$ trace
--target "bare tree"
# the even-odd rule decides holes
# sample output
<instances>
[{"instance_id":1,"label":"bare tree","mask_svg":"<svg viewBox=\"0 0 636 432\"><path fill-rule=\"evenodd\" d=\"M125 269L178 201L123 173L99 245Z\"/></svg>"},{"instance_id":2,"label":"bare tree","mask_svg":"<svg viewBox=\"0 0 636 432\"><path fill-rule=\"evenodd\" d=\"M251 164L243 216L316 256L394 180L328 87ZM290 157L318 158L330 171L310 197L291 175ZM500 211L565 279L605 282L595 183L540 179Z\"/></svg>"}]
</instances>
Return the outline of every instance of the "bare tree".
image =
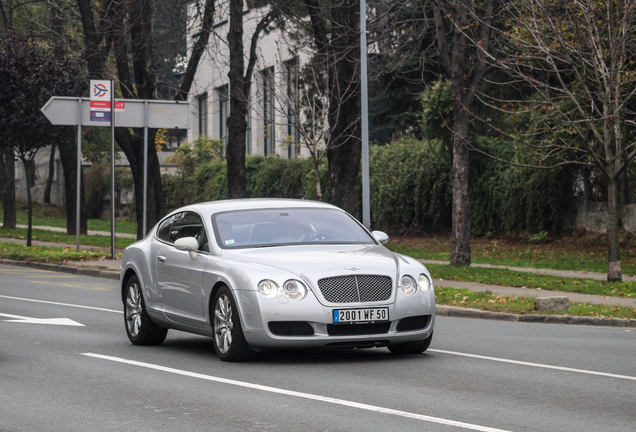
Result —
<instances>
[{"instance_id":1,"label":"bare tree","mask_svg":"<svg viewBox=\"0 0 636 432\"><path fill-rule=\"evenodd\" d=\"M102 79L115 76L106 66L108 56L112 49L114 56L119 86L125 98L134 99L155 99L157 95L156 78L153 62L154 57L152 30L154 12L153 3L149 0L135 0L128 2L114 0L104 3L97 20L92 2L86 0L78 0L85 43L84 58L91 78ZM139 129L117 128L115 133L117 141L129 160L134 181L138 228L138 238L144 237L142 220L143 186L143 161L144 148L143 131ZM190 90L198 65L207 45L212 30L215 7L215 0L206 0L202 3L196 2L192 5L203 15L197 21L200 27L196 41L193 45L188 64L179 89L174 96L178 100L185 100ZM154 142L155 131L151 130L150 136L148 162L147 226L152 227L165 212L164 200L161 185L160 166ZM130 46L131 54L126 50Z\"/></svg>"},{"instance_id":2,"label":"bare tree","mask_svg":"<svg viewBox=\"0 0 636 432\"><path fill-rule=\"evenodd\" d=\"M320 0L305 0L291 10L280 12L287 22L294 23L287 27L306 43L312 44L325 74L324 90L329 96L329 102L326 108L329 134L326 145L330 176L330 201L354 215L358 215L359 187L359 176L361 157L360 132L360 97L359 2L355 0L347 0L334 3ZM277 8L277 3L273 2L272 7Z\"/></svg>"},{"instance_id":3,"label":"bare tree","mask_svg":"<svg viewBox=\"0 0 636 432\"><path fill-rule=\"evenodd\" d=\"M51 125L41 113L40 108L53 94L66 95L72 91L72 84L76 71L72 64L60 61L33 42L12 34L0 40L0 81L4 84L0 88L0 122L3 130L2 149L11 157L15 156L21 160L24 166L28 204L28 219L27 246L31 246L31 223L32 219L31 178L30 172L33 165L33 160L38 150L57 138L61 129Z\"/></svg>"},{"instance_id":4,"label":"bare tree","mask_svg":"<svg viewBox=\"0 0 636 432\"><path fill-rule=\"evenodd\" d=\"M454 117L452 126L453 138L452 228L452 242L451 265L466 266L471 264L470 235L469 170L469 133L471 114L474 110L476 92L480 91L488 66L486 55L490 48L491 30L496 0L488 0L477 2L469 0L457 0L449 1L433 0L434 8L433 12L436 31L436 44L443 69L451 84L451 92L453 100ZM479 48L471 43L476 42Z\"/></svg>"},{"instance_id":5,"label":"bare tree","mask_svg":"<svg viewBox=\"0 0 636 432\"><path fill-rule=\"evenodd\" d=\"M286 45L292 48L293 59L286 61L279 59L277 68L279 76L277 81L285 84L276 88L272 94L276 101L277 118L280 119L277 126L288 131L283 143L289 148L289 157L293 157L296 151L305 148L313 161L314 181L317 199L322 200L323 196L319 169L321 162L327 154L329 150L343 141L335 135L332 140L332 135L337 132L331 129L328 118L330 103L336 103L339 107L342 102L334 99L327 84L327 72L320 58L311 46L294 45L297 41L287 40ZM300 56L304 61L298 62ZM360 121L359 115L355 121Z\"/></svg>"},{"instance_id":6,"label":"bare tree","mask_svg":"<svg viewBox=\"0 0 636 432\"><path fill-rule=\"evenodd\" d=\"M250 39L249 51L246 55L243 42L244 32L244 0L229 0L229 26L227 36L229 47L229 94L230 110L227 124L228 130L228 138L226 150L228 189L229 198L244 198L246 193L246 173L245 164L247 121L252 78L257 59L257 49L258 41L262 34L279 15L280 10L285 8L286 2L280 1L280 8L272 8L265 12L258 21ZM246 56L248 61L247 68L245 64Z\"/></svg>"},{"instance_id":7,"label":"bare tree","mask_svg":"<svg viewBox=\"0 0 636 432\"><path fill-rule=\"evenodd\" d=\"M514 100L503 98L499 100L484 97L484 101L507 115L514 115L520 127L509 135L528 145L532 157L526 165L542 168L549 168L567 163L574 163L593 168L596 172L605 177L608 184L608 281L622 280L619 239L618 180L636 154L636 112L633 105L636 100L636 65L633 60L633 54L636 50L636 3L628 0L607 1L575 0L568 2L553 2L541 0L520 0L507 4L506 14L510 27L498 33L495 55L490 57L492 64L502 69L512 80L498 84L518 87L521 93L530 97Z\"/></svg>"},{"instance_id":8,"label":"bare tree","mask_svg":"<svg viewBox=\"0 0 636 432\"><path fill-rule=\"evenodd\" d=\"M15 157L11 146L2 138L0 138L0 179L3 183L0 185L3 207L3 227L10 229L16 229L16 207L15 184ZM0 0L0 12L2 16L4 27L3 37L8 37L13 28L13 0L7 0L4 1Z\"/></svg>"}]
</instances>

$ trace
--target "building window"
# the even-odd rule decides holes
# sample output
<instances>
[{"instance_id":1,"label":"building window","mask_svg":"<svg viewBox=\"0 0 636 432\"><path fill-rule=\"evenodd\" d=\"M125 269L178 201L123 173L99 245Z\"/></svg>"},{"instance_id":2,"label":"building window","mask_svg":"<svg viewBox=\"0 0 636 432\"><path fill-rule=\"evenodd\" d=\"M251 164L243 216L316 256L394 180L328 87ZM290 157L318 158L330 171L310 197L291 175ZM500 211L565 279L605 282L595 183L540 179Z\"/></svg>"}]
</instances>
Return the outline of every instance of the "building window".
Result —
<instances>
[{"instance_id":1,"label":"building window","mask_svg":"<svg viewBox=\"0 0 636 432\"><path fill-rule=\"evenodd\" d=\"M272 67L262 71L263 83L263 110L264 156L273 155L275 152L275 97L274 92L275 88L274 77L274 68Z\"/></svg>"},{"instance_id":2,"label":"building window","mask_svg":"<svg viewBox=\"0 0 636 432\"><path fill-rule=\"evenodd\" d=\"M208 96L207 92L199 96L198 99L199 119L198 117L199 127L199 135L207 138L208 132L208 127L207 123L208 115Z\"/></svg>"},{"instance_id":3,"label":"building window","mask_svg":"<svg viewBox=\"0 0 636 432\"><path fill-rule=\"evenodd\" d=\"M298 91L299 81L298 63L296 59L293 59L285 63L286 74L287 100L287 133L289 142L288 151L288 158L293 158L299 153L300 149L299 133L298 128L299 110Z\"/></svg>"},{"instance_id":4,"label":"building window","mask_svg":"<svg viewBox=\"0 0 636 432\"><path fill-rule=\"evenodd\" d=\"M229 114L229 89L227 84L217 89L219 101L219 139L221 139L223 143L224 148L228 147L227 146L228 135L227 126L227 121Z\"/></svg>"}]
</instances>

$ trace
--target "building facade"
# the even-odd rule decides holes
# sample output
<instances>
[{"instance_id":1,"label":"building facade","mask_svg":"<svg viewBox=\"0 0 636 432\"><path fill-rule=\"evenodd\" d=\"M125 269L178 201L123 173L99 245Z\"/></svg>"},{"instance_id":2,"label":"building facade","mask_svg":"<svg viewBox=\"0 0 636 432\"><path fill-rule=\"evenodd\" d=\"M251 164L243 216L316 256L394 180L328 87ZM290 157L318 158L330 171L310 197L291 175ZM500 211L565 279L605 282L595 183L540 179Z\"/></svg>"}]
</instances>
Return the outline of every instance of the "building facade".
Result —
<instances>
[{"instance_id":1,"label":"building facade","mask_svg":"<svg viewBox=\"0 0 636 432\"><path fill-rule=\"evenodd\" d=\"M298 128L301 117L299 99L299 76L301 64L307 61L307 54L294 51L278 29L262 33L258 42L257 59L252 78L248 104L246 154L291 158L310 155L308 149L303 147ZM214 29L214 34L210 36L209 46L200 62L190 94L190 100L192 109L191 128L188 134L188 141L192 142L200 136L221 140L227 146L227 121L229 114L229 50L227 38L229 24L228 1L217 5ZM244 47L247 65L251 40L258 22L266 12L266 8L244 9ZM189 33L187 45L192 46L198 35ZM196 24L196 11L191 9L189 22ZM198 28L198 25L188 25L189 29Z\"/></svg>"}]
</instances>

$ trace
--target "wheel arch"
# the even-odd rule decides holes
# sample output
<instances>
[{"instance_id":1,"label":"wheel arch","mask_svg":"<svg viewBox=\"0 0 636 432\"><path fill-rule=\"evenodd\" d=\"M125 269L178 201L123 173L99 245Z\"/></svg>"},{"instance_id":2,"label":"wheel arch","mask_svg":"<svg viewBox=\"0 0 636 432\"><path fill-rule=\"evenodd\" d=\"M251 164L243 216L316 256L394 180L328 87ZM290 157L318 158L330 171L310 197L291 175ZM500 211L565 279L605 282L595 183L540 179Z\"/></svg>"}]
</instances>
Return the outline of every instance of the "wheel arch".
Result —
<instances>
[{"instance_id":1,"label":"wheel arch","mask_svg":"<svg viewBox=\"0 0 636 432\"><path fill-rule=\"evenodd\" d=\"M122 302L125 302L126 291L126 287L131 277L136 276L139 280L139 276L137 272L132 268L128 268L125 272L122 278L121 290L121 294Z\"/></svg>"},{"instance_id":2,"label":"wheel arch","mask_svg":"<svg viewBox=\"0 0 636 432\"><path fill-rule=\"evenodd\" d=\"M227 287L234 295L234 292L228 283L224 280L220 280L215 283L211 290L209 299L208 308L208 313L210 321L211 326L213 321L214 305L214 300L218 291L223 287ZM236 298L235 301L236 303Z\"/></svg>"}]
</instances>

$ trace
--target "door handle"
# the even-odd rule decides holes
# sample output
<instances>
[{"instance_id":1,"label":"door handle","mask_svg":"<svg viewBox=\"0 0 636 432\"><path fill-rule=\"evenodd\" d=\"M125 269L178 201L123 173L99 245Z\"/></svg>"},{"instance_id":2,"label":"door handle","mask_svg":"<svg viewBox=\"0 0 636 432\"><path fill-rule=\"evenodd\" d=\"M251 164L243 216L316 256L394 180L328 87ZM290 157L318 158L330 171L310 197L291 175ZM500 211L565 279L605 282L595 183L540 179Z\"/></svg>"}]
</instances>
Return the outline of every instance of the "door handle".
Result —
<instances>
[{"instance_id":1,"label":"door handle","mask_svg":"<svg viewBox=\"0 0 636 432\"><path fill-rule=\"evenodd\" d=\"M161 262L165 262L166 258L165 256L158 256L157 259Z\"/></svg>"}]
</instances>

